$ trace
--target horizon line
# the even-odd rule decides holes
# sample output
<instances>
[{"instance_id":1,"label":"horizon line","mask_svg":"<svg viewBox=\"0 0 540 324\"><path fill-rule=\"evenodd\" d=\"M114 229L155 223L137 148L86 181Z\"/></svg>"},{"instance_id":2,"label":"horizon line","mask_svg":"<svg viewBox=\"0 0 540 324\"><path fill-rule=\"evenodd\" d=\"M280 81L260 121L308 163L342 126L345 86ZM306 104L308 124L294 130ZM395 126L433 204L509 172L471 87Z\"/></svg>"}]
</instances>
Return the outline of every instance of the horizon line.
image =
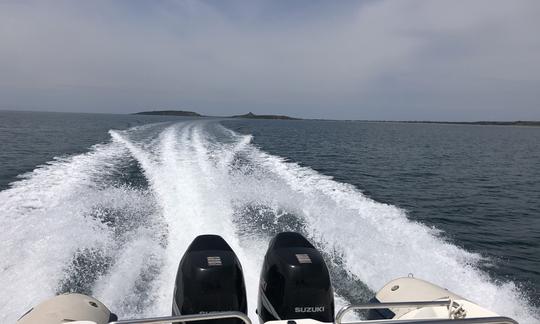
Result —
<instances>
[{"instance_id":1,"label":"horizon line","mask_svg":"<svg viewBox=\"0 0 540 324\"><path fill-rule=\"evenodd\" d=\"M381 119L353 119L349 118L343 119L319 118L314 118L296 117L284 115L288 117L294 118L298 121L304 120L335 121L347 121L370 122L374 122L387 123L391 122L402 123L434 123L457 124L493 123L538 123L540 126L540 119L536 120L530 119L500 120L472 120L468 121L458 120L432 120L428 119L424 120L418 119L403 120ZM114 112L86 112L66 111L44 110L37 110L27 109L17 110L2 108L0 108L0 111L5 112L23 112L46 113L86 114L122 115L134 115L139 112L128 112L124 113ZM201 115L201 117L192 117L195 118L231 118L231 116L221 116ZM165 109L168 111L185 111L183 110ZM275 115L273 114L265 113L263 114L254 114L257 115ZM151 115L141 115L144 116L153 116ZM153 110L157 112L161 110ZM179 118L183 116L175 116ZM173 115L168 115L173 117Z\"/></svg>"}]
</instances>

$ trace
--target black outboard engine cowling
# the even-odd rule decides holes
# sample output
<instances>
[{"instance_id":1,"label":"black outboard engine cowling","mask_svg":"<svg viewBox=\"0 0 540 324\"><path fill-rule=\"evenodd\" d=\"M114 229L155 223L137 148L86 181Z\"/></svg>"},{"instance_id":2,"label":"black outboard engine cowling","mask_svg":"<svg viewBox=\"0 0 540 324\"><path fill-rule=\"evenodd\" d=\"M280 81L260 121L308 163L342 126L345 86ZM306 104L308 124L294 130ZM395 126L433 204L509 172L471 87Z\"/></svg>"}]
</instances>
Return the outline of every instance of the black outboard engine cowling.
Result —
<instances>
[{"instance_id":1,"label":"black outboard engine cowling","mask_svg":"<svg viewBox=\"0 0 540 324\"><path fill-rule=\"evenodd\" d=\"M247 300L242 268L236 255L224 239L217 235L202 235L195 238L188 248L181 261L178 270L175 285L172 315L181 315L196 314L228 311L239 311L247 314ZM209 324L242 324L241 320L237 319L205 320Z\"/></svg>"},{"instance_id":2,"label":"black outboard engine cowling","mask_svg":"<svg viewBox=\"0 0 540 324\"><path fill-rule=\"evenodd\" d=\"M334 302L333 291L327 267L321 254L315 249L313 245L300 234L292 232L285 232L277 235L270 243L265 258L260 280L258 306L258 313L261 323L273 320L283 320L308 318L324 322L334 322Z\"/></svg>"}]
</instances>

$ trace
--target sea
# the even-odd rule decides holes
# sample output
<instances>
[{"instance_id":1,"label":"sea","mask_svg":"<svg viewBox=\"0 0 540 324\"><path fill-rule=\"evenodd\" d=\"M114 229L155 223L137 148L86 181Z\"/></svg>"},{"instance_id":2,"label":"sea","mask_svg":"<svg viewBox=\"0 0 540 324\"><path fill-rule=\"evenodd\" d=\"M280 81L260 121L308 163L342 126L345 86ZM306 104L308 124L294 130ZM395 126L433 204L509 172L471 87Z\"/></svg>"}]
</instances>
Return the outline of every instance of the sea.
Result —
<instances>
[{"instance_id":1,"label":"sea","mask_svg":"<svg viewBox=\"0 0 540 324\"><path fill-rule=\"evenodd\" d=\"M308 120L258 120L129 115L0 111L0 323L13 323L32 306L55 294L70 292L89 293L102 301L121 318L170 315L175 274L181 257L192 240L199 234L219 234L232 246L243 266L248 298L248 313L253 321L258 321L255 313L260 269L269 240L280 231L300 231L321 251L330 270L337 306L369 300L384 284L394 278L410 276L431 281L502 315L513 317L521 323L540 323L540 127Z\"/></svg>"}]
</instances>

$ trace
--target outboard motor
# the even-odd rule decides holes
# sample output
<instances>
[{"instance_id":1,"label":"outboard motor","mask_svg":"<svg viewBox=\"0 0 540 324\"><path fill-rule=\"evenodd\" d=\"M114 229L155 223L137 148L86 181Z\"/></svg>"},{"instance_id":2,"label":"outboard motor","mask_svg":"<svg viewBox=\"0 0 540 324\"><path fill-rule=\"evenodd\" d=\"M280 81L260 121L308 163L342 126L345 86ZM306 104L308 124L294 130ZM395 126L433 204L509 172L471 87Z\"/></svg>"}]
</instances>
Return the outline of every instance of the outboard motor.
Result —
<instances>
[{"instance_id":1,"label":"outboard motor","mask_svg":"<svg viewBox=\"0 0 540 324\"><path fill-rule=\"evenodd\" d=\"M230 311L239 311L247 314L247 300L242 268L236 255L223 238L217 235L200 235L194 239L181 260L178 270L175 285L172 310L172 315L183 315ZM232 324L242 324L240 319L222 319L203 321L209 323Z\"/></svg>"},{"instance_id":2,"label":"outboard motor","mask_svg":"<svg viewBox=\"0 0 540 324\"><path fill-rule=\"evenodd\" d=\"M334 302L333 291L327 267L320 252L316 250L312 244L300 234L292 232L284 232L277 235L270 243L265 257L260 280L258 306L258 313L261 323L273 320L287 320L308 318L323 322L334 322Z\"/></svg>"}]
</instances>

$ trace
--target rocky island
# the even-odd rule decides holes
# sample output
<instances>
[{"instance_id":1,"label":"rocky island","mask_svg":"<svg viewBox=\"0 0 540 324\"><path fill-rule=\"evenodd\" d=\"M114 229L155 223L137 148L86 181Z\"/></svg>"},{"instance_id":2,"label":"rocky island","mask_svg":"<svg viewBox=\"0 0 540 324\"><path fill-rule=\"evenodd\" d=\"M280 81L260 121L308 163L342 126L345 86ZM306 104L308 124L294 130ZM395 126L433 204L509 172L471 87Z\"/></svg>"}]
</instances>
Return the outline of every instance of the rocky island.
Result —
<instances>
[{"instance_id":1,"label":"rocky island","mask_svg":"<svg viewBox=\"0 0 540 324\"><path fill-rule=\"evenodd\" d=\"M251 112L241 115L237 115L229 117L231 118L238 118L257 119L271 119L290 120L300 120L299 118L295 118L284 115L257 115Z\"/></svg>"}]
</instances>

